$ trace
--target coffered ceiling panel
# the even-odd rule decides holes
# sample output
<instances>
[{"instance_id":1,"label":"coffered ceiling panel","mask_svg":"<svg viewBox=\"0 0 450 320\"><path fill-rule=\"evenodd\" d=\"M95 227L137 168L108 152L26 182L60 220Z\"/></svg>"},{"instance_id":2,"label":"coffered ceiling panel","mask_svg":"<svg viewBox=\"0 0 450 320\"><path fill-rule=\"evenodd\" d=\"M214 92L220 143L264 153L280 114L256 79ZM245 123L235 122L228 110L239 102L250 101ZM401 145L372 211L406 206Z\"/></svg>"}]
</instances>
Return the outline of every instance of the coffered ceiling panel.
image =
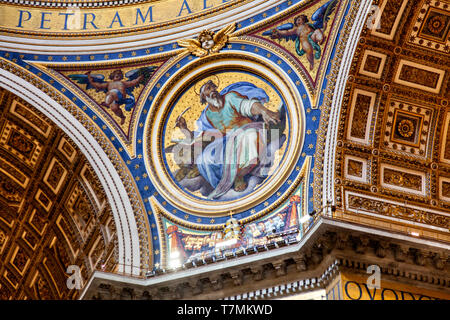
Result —
<instances>
[{"instance_id":1,"label":"coffered ceiling panel","mask_svg":"<svg viewBox=\"0 0 450 320\"><path fill-rule=\"evenodd\" d=\"M442 233L442 239L448 236L450 223L449 188L450 175L449 146L450 142L449 117L449 75L450 71L449 44L450 10L448 1L429 1L386 0L375 3L380 9L379 24L370 29L366 27L363 31L354 57L344 97L340 120L342 129L339 133L338 140L335 177L337 184L335 192L338 205L355 219L370 215L374 220L387 221L390 228L407 232L412 227L425 229L430 228Z\"/></svg>"},{"instance_id":2,"label":"coffered ceiling panel","mask_svg":"<svg viewBox=\"0 0 450 320\"><path fill-rule=\"evenodd\" d=\"M63 299L76 298L80 291L68 289L66 282L71 273L67 271L70 264L80 267L83 285L96 267L112 271L115 267L115 227L110 208L98 179L90 165L75 144L56 126L45 116L23 100L5 90L0 90L0 268L0 299Z\"/></svg>"}]
</instances>

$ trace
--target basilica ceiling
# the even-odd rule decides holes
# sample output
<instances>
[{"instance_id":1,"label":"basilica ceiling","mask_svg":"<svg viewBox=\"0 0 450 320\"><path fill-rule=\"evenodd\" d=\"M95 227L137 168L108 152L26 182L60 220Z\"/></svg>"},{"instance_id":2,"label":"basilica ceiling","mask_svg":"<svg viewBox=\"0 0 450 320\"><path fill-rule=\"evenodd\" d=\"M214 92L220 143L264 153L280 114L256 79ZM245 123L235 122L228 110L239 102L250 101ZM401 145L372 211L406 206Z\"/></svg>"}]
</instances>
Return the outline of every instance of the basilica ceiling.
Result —
<instances>
[{"instance_id":1,"label":"basilica ceiling","mask_svg":"<svg viewBox=\"0 0 450 320\"><path fill-rule=\"evenodd\" d=\"M38 2L28 5L15 5L9 2L1 8L4 16L12 20L0 26L4 48L0 60L1 84L14 90L19 82L25 98L32 99L31 87L41 90L40 95L56 102L50 118L67 129L71 127L72 141L94 149L89 155L92 165L103 165L104 189L116 188L117 192L109 197L118 233L119 267L140 275L154 272L207 256L222 245L224 228L231 216L247 231L246 245L265 247L267 243L298 241L309 226L301 226L298 220L310 221L306 213L313 210L313 169L317 138L325 134L318 129L322 113L323 90L326 86L330 60L336 60L335 46L342 48L360 7L358 2L331 0L246 1L242 0L196 2L167 0L164 7L156 2L111 7L109 3L99 2L95 9L80 3L80 12L68 12L50 2L46 11L41 11L46 4ZM231 124L248 125L248 129L277 132L273 137L264 134L235 136L236 145L227 152L229 157L256 157L264 158L255 168L249 163L241 176L236 176L231 162L223 175L210 163L202 175L196 163L178 163L184 159L176 149L188 145L179 125L183 117L190 132L196 131L205 107L200 96L200 88L210 80L223 95L237 91L237 98L264 104L259 115L247 115L248 120L232 119ZM256 146L255 150L239 147L247 138ZM299 31L305 29L315 30L313 38ZM214 179L207 180L221 174L220 189ZM94 160L100 148L105 158ZM206 154L206 145L200 144L202 155ZM180 33L180 24L191 25ZM61 117L60 109L67 111L67 116Z\"/></svg>"},{"instance_id":2,"label":"basilica ceiling","mask_svg":"<svg viewBox=\"0 0 450 320\"><path fill-rule=\"evenodd\" d=\"M448 233L450 222L450 83L450 3L446 1L422 1L390 0L380 2L381 18L370 27L363 30L354 56L344 94L340 116L335 165L335 195L338 207L342 208L341 218L392 230L440 240L449 240Z\"/></svg>"},{"instance_id":3,"label":"basilica ceiling","mask_svg":"<svg viewBox=\"0 0 450 320\"><path fill-rule=\"evenodd\" d=\"M374 2L359 0L264 0L195 1L167 0L163 1L141 1L123 6L115 2L77 1L80 11L66 11L55 2L21 5L10 2L1 7L4 18L0 23L0 84L30 102L38 96L50 102L45 116L40 105L33 106L6 90L1 90L0 151L0 292L3 298L77 298L77 292L66 289L67 266L78 265L86 281L95 269L124 271L141 276L159 274L182 267L194 267L297 243L313 226L324 209L336 205L333 218L449 242L450 198L450 152L449 59L450 2L446 1L379 0ZM239 175L205 141L194 140L212 128L222 133L240 126L254 130L247 135L234 133L223 154L235 159L269 155L264 165L242 167ZM262 107L257 115L240 110L241 116L216 119L203 95L208 86L227 98L229 111L257 100ZM211 161L204 166L192 162L192 149ZM277 136L255 134L255 130L277 130Z\"/></svg>"},{"instance_id":4,"label":"basilica ceiling","mask_svg":"<svg viewBox=\"0 0 450 320\"><path fill-rule=\"evenodd\" d=\"M94 269L115 270L115 225L108 202L96 175L83 154L65 133L34 107L8 91L1 89L0 96L0 299L76 299L80 291L67 288L67 280L74 270L67 272L70 265L79 266L83 284L88 280Z\"/></svg>"}]
</instances>

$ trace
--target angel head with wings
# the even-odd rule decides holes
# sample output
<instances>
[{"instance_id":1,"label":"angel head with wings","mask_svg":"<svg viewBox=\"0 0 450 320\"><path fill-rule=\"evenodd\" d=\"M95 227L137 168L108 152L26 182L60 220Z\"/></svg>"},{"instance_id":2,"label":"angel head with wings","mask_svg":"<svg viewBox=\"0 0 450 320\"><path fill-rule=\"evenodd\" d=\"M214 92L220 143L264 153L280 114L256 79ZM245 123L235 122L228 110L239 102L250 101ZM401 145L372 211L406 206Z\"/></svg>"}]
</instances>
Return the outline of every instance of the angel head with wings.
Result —
<instances>
[{"instance_id":1,"label":"angel head with wings","mask_svg":"<svg viewBox=\"0 0 450 320\"><path fill-rule=\"evenodd\" d=\"M207 30L205 30L201 32L198 38L199 42L201 43L201 47L206 50L209 50L213 48L215 43L214 38L214 32Z\"/></svg>"},{"instance_id":2,"label":"angel head with wings","mask_svg":"<svg viewBox=\"0 0 450 320\"><path fill-rule=\"evenodd\" d=\"M184 39L177 42L179 46L184 47L191 53L196 56L201 57L207 56L209 54L219 52L219 50L223 48L227 42L230 36L234 31L236 27L235 24L231 24L222 29L216 33L209 30L205 30L201 32L197 39Z\"/></svg>"}]
</instances>

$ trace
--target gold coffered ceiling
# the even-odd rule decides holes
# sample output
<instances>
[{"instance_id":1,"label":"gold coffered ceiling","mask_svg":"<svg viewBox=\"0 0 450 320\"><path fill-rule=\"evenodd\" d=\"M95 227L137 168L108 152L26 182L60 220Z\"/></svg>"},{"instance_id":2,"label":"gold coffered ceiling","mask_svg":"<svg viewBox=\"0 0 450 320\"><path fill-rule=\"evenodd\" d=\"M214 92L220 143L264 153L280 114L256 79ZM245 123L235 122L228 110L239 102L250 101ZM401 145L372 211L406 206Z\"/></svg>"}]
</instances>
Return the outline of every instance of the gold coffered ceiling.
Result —
<instances>
[{"instance_id":1,"label":"gold coffered ceiling","mask_svg":"<svg viewBox=\"0 0 450 320\"><path fill-rule=\"evenodd\" d=\"M81 266L80 271L85 284L95 268L100 268L103 263L105 270L114 270L115 264L114 250L115 226L111 210L97 176L80 151L70 139L44 115L18 97L5 90L0 90L0 300L9 299L76 299L80 291L68 289L66 282L71 273L67 271L70 265Z\"/></svg>"},{"instance_id":2,"label":"gold coffered ceiling","mask_svg":"<svg viewBox=\"0 0 450 320\"><path fill-rule=\"evenodd\" d=\"M385 0L378 3L381 15L380 23L377 28L363 30L353 61L343 100L340 119L340 130L338 135L335 178L336 186L335 192L338 207L343 209L339 216L356 222L372 224L397 231L443 240L449 240L448 234L450 222L450 129L449 82L450 60L449 52L450 6L449 1L429 1Z\"/></svg>"}]
</instances>

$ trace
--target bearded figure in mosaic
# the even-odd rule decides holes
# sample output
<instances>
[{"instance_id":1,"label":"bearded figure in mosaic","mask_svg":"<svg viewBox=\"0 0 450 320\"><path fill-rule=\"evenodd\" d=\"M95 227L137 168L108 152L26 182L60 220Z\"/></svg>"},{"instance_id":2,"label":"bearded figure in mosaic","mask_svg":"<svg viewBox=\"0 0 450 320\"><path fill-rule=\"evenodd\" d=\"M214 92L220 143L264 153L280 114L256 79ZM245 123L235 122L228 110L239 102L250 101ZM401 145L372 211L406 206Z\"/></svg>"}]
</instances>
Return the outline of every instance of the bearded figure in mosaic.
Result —
<instances>
[{"instance_id":1,"label":"bearded figure in mosaic","mask_svg":"<svg viewBox=\"0 0 450 320\"><path fill-rule=\"evenodd\" d=\"M225 87L219 94L217 85L212 79L203 84L198 92L201 104L206 104L206 108L202 112L196 123L198 130L190 131L182 114L176 119L176 126L180 128L190 142L193 149L200 148L201 152L192 151L192 163L181 166L176 175L176 179L190 191L200 190L209 199L220 199L231 192L237 198L252 191L256 185L265 179L272 163L273 153L279 149L285 138L282 134L285 126L285 110L282 103L276 111L272 111L265 107L263 103L268 102L269 98L265 91L248 82L238 82ZM181 152L174 145L165 150L171 152ZM195 177L202 177L197 183L189 183Z\"/></svg>"}]
</instances>

